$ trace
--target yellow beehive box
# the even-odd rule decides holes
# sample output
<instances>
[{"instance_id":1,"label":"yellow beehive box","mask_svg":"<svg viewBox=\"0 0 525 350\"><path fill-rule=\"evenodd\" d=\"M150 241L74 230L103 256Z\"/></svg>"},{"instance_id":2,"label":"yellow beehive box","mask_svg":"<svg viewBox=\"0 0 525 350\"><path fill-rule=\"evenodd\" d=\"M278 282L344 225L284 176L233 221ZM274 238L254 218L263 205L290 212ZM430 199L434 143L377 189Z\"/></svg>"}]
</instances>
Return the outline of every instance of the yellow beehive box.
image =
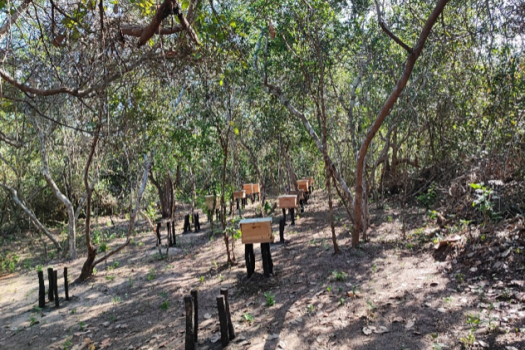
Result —
<instances>
[{"instance_id":1,"label":"yellow beehive box","mask_svg":"<svg viewBox=\"0 0 525 350\"><path fill-rule=\"evenodd\" d=\"M242 235L241 238L243 244L264 243L268 243L273 242L273 237L271 228L272 218L256 218L254 219L245 219L240 221L240 227Z\"/></svg>"},{"instance_id":2,"label":"yellow beehive box","mask_svg":"<svg viewBox=\"0 0 525 350\"><path fill-rule=\"evenodd\" d=\"M259 184L252 184L252 187L253 193L260 193L260 188Z\"/></svg>"},{"instance_id":3,"label":"yellow beehive box","mask_svg":"<svg viewBox=\"0 0 525 350\"><path fill-rule=\"evenodd\" d=\"M279 207L282 208L289 208L289 209L298 207L297 206L297 195L282 195L278 197L279 203Z\"/></svg>"},{"instance_id":4,"label":"yellow beehive box","mask_svg":"<svg viewBox=\"0 0 525 350\"><path fill-rule=\"evenodd\" d=\"M243 190L239 191L235 191L233 192L234 198L235 199L241 199L246 198L246 192Z\"/></svg>"},{"instance_id":5,"label":"yellow beehive box","mask_svg":"<svg viewBox=\"0 0 525 350\"><path fill-rule=\"evenodd\" d=\"M296 195L298 200L300 200L304 199L304 191L302 190L298 190L300 191L290 191L290 195Z\"/></svg>"},{"instance_id":6,"label":"yellow beehive box","mask_svg":"<svg viewBox=\"0 0 525 350\"><path fill-rule=\"evenodd\" d=\"M303 177L303 180L308 180L308 184L309 186L313 186L314 184L314 178L312 177Z\"/></svg>"},{"instance_id":7,"label":"yellow beehive box","mask_svg":"<svg viewBox=\"0 0 525 350\"><path fill-rule=\"evenodd\" d=\"M251 195L253 192L253 185L251 184L243 184L243 189L247 195Z\"/></svg>"},{"instance_id":8,"label":"yellow beehive box","mask_svg":"<svg viewBox=\"0 0 525 350\"><path fill-rule=\"evenodd\" d=\"M309 184L308 186L309 181L307 180L297 180L297 185L299 190L303 190L304 192L308 192L309 190Z\"/></svg>"}]
</instances>

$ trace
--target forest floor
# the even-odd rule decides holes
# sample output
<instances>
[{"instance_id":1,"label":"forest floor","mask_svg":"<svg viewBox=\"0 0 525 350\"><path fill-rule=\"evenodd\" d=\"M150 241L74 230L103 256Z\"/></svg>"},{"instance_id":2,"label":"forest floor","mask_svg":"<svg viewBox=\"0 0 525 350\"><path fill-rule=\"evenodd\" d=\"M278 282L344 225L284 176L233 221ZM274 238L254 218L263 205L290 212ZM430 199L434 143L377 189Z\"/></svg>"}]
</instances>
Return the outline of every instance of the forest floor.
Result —
<instances>
[{"instance_id":1,"label":"forest floor","mask_svg":"<svg viewBox=\"0 0 525 350\"><path fill-rule=\"evenodd\" d=\"M0 277L0 349L183 349L185 320L183 298L192 288L199 291L199 349L220 349L219 331L216 298L220 288L229 288L232 318L237 336L227 349L484 349L525 350L525 258L524 237L512 234L510 229L496 229L489 237L473 238L469 229L470 243L464 241L467 234L460 226L447 232L456 233L460 239L439 250L433 248L442 233L422 208L397 208L392 204L371 211L372 223L367 240L357 249L350 248L349 224L343 206L336 206L336 231L342 254L334 255L325 193L317 190L294 226L286 225L285 236L289 244L271 244L275 275L269 278L263 277L260 249L256 244L256 274L247 280L243 245L238 241L235 248L238 265L225 267L226 256L222 236L211 237L208 223L202 224L202 232L182 235L182 219L176 229L178 248L171 248L168 259L160 260L153 233L143 222L139 222L132 244L105 264L98 265L95 277L84 283L70 285L71 301L65 301L62 280L59 284L60 308L48 302L43 310L38 310L38 283L36 269L32 268L21 269L10 275ZM118 235L126 230L125 218L108 224L109 218L103 218L98 224L105 237L117 236L109 241L112 248L124 242ZM84 259L73 261L53 261L44 266L52 265L62 276L62 268L67 265L71 281L78 276ZM20 256L30 258L27 244L19 244ZM244 212L244 217L253 217L255 206L250 204ZM278 219L281 213L276 210L273 230L278 239Z\"/></svg>"}]
</instances>

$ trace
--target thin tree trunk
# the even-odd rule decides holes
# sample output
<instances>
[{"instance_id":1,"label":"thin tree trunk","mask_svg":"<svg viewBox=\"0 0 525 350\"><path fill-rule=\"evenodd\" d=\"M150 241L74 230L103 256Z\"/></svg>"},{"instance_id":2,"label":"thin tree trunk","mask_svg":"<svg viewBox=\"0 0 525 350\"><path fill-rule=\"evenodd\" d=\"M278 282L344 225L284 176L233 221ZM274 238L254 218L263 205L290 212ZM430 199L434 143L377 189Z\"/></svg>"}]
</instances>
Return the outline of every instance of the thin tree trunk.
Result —
<instances>
[{"instance_id":1,"label":"thin tree trunk","mask_svg":"<svg viewBox=\"0 0 525 350\"><path fill-rule=\"evenodd\" d=\"M87 250L87 257L82 269L80 278L83 280L92 274L93 270L93 262L96 257L97 249L91 244L90 235L91 206L92 193L92 189L89 183L89 169L92 162L98 141L102 122L99 120L95 133L88 158L86 162L84 173L84 184L86 191L86 212L85 231L85 235Z\"/></svg>"},{"instance_id":2,"label":"thin tree trunk","mask_svg":"<svg viewBox=\"0 0 525 350\"><path fill-rule=\"evenodd\" d=\"M424 45L433 26L449 0L439 0L426 22L419 36L416 46L412 49L409 55L403 72L390 96L386 100L377 117L369 129L358 153L356 168L356 187L354 213L354 228L352 236L352 247L358 247L362 227L363 215L362 217L363 204L368 205L363 199L364 191L364 169L365 159L369 145L404 89L409 79L416 62L422 52Z\"/></svg>"},{"instance_id":3,"label":"thin tree trunk","mask_svg":"<svg viewBox=\"0 0 525 350\"><path fill-rule=\"evenodd\" d=\"M43 133L39 128L38 132L41 140L41 144L42 172L44 177L47 183L50 187L55 196L66 206L68 217L68 229L69 251L69 255L70 259L77 259L76 244L76 228L75 211L73 206L70 200L64 195L62 193L52 178L50 173L49 168L47 161L47 154L45 144L45 138Z\"/></svg>"}]
</instances>

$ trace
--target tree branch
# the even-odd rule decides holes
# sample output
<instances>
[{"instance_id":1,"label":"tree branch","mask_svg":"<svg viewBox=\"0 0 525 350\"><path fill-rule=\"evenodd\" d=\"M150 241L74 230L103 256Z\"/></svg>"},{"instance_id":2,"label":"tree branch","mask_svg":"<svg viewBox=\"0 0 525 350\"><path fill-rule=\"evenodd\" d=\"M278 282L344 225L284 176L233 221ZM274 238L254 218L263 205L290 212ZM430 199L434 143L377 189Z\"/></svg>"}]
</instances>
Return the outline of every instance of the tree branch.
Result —
<instances>
[{"instance_id":1,"label":"tree branch","mask_svg":"<svg viewBox=\"0 0 525 350\"><path fill-rule=\"evenodd\" d=\"M31 4L32 0L24 0L21 5L17 8L9 20L8 16L4 17L6 18L5 22L0 28L0 42L10 29L12 25L13 24L25 13L30 4Z\"/></svg>"},{"instance_id":2,"label":"tree branch","mask_svg":"<svg viewBox=\"0 0 525 350\"><path fill-rule=\"evenodd\" d=\"M12 197L14 201L29 217L34 226L41 232L45 234L54 244L58 251L62 250L60 245L56 236L51 233L38 219L32 211L25 206L23 202L19 198L16 189L10 187L5 184L0 182L0 186L10 192Z\"/></svg>"},{"instance_id":3,"label":"tree branch","mask_svg":"<svg viewBox=\"0 0 525 350\"><path fill-rule=\"evenodd\" d=\"M375 0L378 18L378 22L383 31L390 37L398 44L409 53L411 54L414 50L411 48L392 32L390 30L386 25L382 18L381 9L380 11L380 6L377 0Z\"/></svg>"}]
</instances>

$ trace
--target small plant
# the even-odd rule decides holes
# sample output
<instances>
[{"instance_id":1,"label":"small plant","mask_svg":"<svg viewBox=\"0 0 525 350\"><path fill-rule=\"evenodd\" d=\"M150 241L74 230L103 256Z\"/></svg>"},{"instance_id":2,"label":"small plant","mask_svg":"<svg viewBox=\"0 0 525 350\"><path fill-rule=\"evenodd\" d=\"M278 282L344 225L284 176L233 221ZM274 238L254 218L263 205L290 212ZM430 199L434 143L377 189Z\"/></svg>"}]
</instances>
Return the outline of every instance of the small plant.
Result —
<instances>
[{"instance_id":1,"label":"small plant","mask_svg":"<svg viewBox=\"0 0 525 350\"><path fill-rule=\"evenodd\" d=\"M471 330L466 337L464 337L460 338L460 342L466 347L468 347L473 345L475 341L475 337Z\"/></svg>"},{"instance_id":2,"label":"small plant","mask_svg":"<svg viewBox=\"0 0 525 350\"><path fill-rule=\"evenodd\" d=\"M422 193L415 198L428 210L433 203L435 202L437 195L437 184L434 182L432 182L428 189L426 193Z\"/></svg>"},{"instance_id":3,"label":"small plant","mask_svg":"<svg viewBox=\"0 0 525 350\"><path fill-rule=\"evenodd\" d=\"M36 267L36 271L38 272L42 272L43 270L43 265L37 265Z\"/></svg>"},{"instance_id":4,"label":"small plant","mask_svg":"<svg viewBox=\"0 0 525 350\"><path fill-rule=\"evenodd\" d=\"M344 271L339 272L335 270L332 273L333 280L334 279L338 281L344 281L346 279L347 275Z\"/></svg>"},{"instance_id":5,"label":"small plant","mask_svg":"<svg viewBox=\"0 0 525 350\"><path fill-rule=\"evenodd\" d=\"M377 306L373 304L373 302L369 299L368 298L366 302L368 307L371 310L373 310L377 308Z\"/></svg>"},{"instance_id":6,"label":"small plant","mask_svg":"<svg viewBox=\"0 0 525 350\"><path fill-rule=\"evenodd\" d=\"M85 323L81 321L80 323L79 321L79 331L83 331L85 326Z\"/></svg>"},{"instance_id":7,"label":"small plant","mask_svg":"<svg viewBox=\"0 0 525 350\"><path fill-rule=\"evenodd\" d=\"M375 262L372 267L372 272L375 273L377 272L377 266Z\"/></svg>"},{"instance_id":8,"label":"small plant","mask_svg":"<svg viewBox=\"0 0 525 350\"><path fill-rule=\"evenodd\" d=\"M119 296L114 296L116 297L112 297L111 300L114 305L116 305L121 302L122 298Z\"/></svg>"},{"instance_id":9,"label":"small plant","mask_svg":"<svg viewBox=\"0 0 525 350\"><path fill-rule=\"evenodd\" d=\"M467 318L466 323L471 327L471 331L472 330L480 325L481 321L480 316L478 315L467 315Z\"/></svg>"},{"instance_id":10,"label":"small plant","mask_svg":"<svg viewBox=\"0 0 525 350\"><path fill-rule=\"evenodd\" d=\"M102 242L99 247L98 250L98 252L103 253L108 251L108 246L106 242Z\"/></svg>"},{"instance_id":11,"label":"small plant","mask_svg":"<svg viewBox=\"0 0 525 350\"><path fill-rule=\"evenodd\" d=\"M119 267L119 261L114 261L113 266L114 270L115 269Z\"/></svg>"},{"instance_id":12,"label":"small plant","mask_svg":"<svg viewBox=\"0 0 525 350\"><path fill-rule=\"evenodd\" d=\"M249 313L245 313L242 315L243 321L244 321L248 323L250 323L254 321L254 317Z\"/></svg>"},{"instance_id":13,"label":"small plant","mask_svg":"<svg viewBox=\"0 0 525 350\"><path fill-rule=\"evenodd\" d=\"M70 314L75 314L77 311L76 307L75 309L74 307L71 311L70 309Z\"/></svg>"},{"instance_id":14,"label":"small plant","mask_svg":"<svg viewBox=\"0 0 525 350\"><path fill-rule=\"evenodd\" d=\"M214 260L213 259L213 264L216 270L217 268L218 270L218 265L216 261Z\"/></svg>"},{"instance_id":15,"label":"small plant","mask_svg":"<svg viewBox=\"0 0 525 350\"><path fill-rule=\"evenodd\" d=\"M309 304L307 307L306 313L307 311L307 313L311 313L315 310L315 306L313 304Z\"/></svg>"},{"instance_id":16,"label":"small plant","mask_svg":"<svg viewBox=\"0 0 525 350\"><path fill-rule=\"evenodd\" d=\"M329 286L327 288L327 292L331 292L332 288L333 287Z\"/></svg>"},{"instance_id":17,"label":"small plant","mask_svg":"<svg viewBox=\"0 0 525 350\"><path fill-rule=\"evenodd\" d=\"M66 338L63 343L63 350L70 350L72 346L71 336L70 338L69 336L67 337Z\"/></svg>"},{"instance_id":18,"label":"small plant","mask_svg":"<svg viewBox=\"0 0 525 350\"><path fill-rule=\"evenodd\" d=\"M115 276L113 275L109 275L105 277L105 279L112 282L113 280L114 282Z\"/></svg>"},{"instance_id":19,"label":"small plant","mask_svg":"<svg viewBox=\"0 0 525 350\"><path fill-rule=\"evenodd\" d=\"M482 214L484 218L484 223L486 227L490 219L495 220L499 219L499 215L494 210L494 204L492 200L499 197L494 195L494 190L485 187L483 183L471 183L470 187L474 189L477 198L473 201L472 206L477 207Z\"/></svg>"},{"instance_id":20,"label":"small plant","mask_svg":"<svg viewBox=\"0 0 525 350\"><path fill-rule=\"evenodd\" d=\"M35 317L34 316L30 316L30 327L31 327L36 324L39 323Z\"/></svg>"},{"instance_id":21,"label":"small plant","mask_svg":"<svg viewBox=\"0 0 525 350\"><path fill-rule=\"evenodd\" d=\"M155 279L154 271L152 271L154 270L150 271L147 277L148 281L153 281L151 280Z\"/></svg>"},{"instance_id":22,"label":"small plant","mask_svg":"<svg viewBox=\"0 0 525 350\"><path fill-rule=\"evenodd\" d=\"M160 307L163 311L167 311L167 310L169 306L169 300L165 300L160 306Z\"/></svg>"},{"instance_id":23,"label":"small plant","mask_svg":"<svg viewBox=\"0 0 525 350\"><path fill-rule=\"evenodd\" d=\"M160 295L159 296L164 299L167 299L168 294L166 292L162 292L158 294Z\"/></svg>"},{"instance_id":24,"label":"small plant","mask_svg":"<svg viewBox=\"0 0 525 350\"><path fill-rule=\"evenodd\" d=\"M271 307L271 306L275 305L275 295L274 295L270 292L265 292L264 295L266 299L266 306Z\"/></svg>"},{"instance_id":25,"label":"small plant","mask_svg":"<svg viewBox=\"0 0 525 350\"><path fill-rule=\"evenodd\" d=\"M128 284L130 288L132 288L134 284L134 281L132 277L129 277L128 280Z\"/></svg>"},{"instance_id":26,"label":"small plant","mask_svg":"<svg viewBox=\"0 0 525 350\"><path fill-rule=\"evenodd\" d=\"M201 284L202 283L203 283L205 279L205 277L204 276L200 276L199 280Z\"/></svg>"},{"instance_id":27,"label":"small plant","mask_svg":"<svg viewBox=\"0 0 525 350\"><path fill-rule=\"evenodd\" d=\"M341 297L339 300L339 306L342 306L344 303L344 298Z\"/></svg>"}]
</instances>

